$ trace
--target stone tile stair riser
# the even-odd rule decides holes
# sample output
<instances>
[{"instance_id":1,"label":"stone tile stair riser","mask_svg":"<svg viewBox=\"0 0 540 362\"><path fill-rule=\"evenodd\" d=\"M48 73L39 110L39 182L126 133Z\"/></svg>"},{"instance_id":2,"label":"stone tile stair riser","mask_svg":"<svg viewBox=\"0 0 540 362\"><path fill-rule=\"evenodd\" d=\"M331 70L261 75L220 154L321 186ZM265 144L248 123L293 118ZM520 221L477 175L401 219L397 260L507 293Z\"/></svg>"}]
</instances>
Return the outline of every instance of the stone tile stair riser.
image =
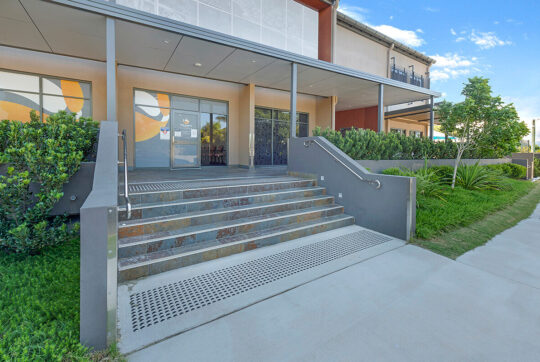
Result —
<instances>
[{"instance_id":1,"label":"stone tile stair riser","mask_svg":"<svg viewBox=\"0 0 540 362\"><path fill-rule=\"evenodd\" d=\"M347 226L354 224L354 219L351 217L346 218L317 225L276 235L272 235L258 239L211 249L186 255L179 254L177 257L131 268L119 271L119 282L123 282L191 265L223 257L258 248L268 246L306 236Z\"/></svg>"},{"instance_id":2,"label":"stone tile stair riser","mask_svg":"<svg viewBox=\"0 0 540 362\"><path fill-rule=\"evenodd\" d=\"M118 249L118 254L119 258L125 258L178 247L183 246L188 246L194 244L249 232L254 231L260 231L270 228L298 223L319 218L337 215L343 213L343 207L337 206L321 211L319 210L307 212L305 217L301 217L295 214L250 223L227 227L223 227L211 230L196 232L186 235L163 237L156 240L146 242L134 245L121 245Z\"/></svg>"},{"instance_id":3,"label":"stone tile stair riser","mask_svg":"<svg viewBox=\"0 0 540 362\"><path fill-rule=\"evenodd\" d=\"M157 221L150 223L119 228L119 238L148 234L162 231L175 230L185 227L203 225L217 222L233 220L250 217L260 216L266 214L295 210L331 204L333 200L332 196L319 199L311 200L297 200L294 202L266 206L262 205L251 208L236 211L232 210L219 210L219 213L210 213L203 215L181 218L173 220L161 221Z\"/></svg>"},{"instance_id":4,"label":"stone tile stair riser","mask_svg":"<svg viewBox=\"0 0 540 362\"><path fill-rule=\"evenodd\" d=\"M166 204L132 210L131 220L135 220L160 216L164 216L178 214L188 212L205 211L222 208L242 206L252 204L272 202L283 200L305 197L311 197L325 195L326 193L324 188L309 189L294 191L294 189L287 192L271 193L259 195L244 196L231 198L226 198L215 200L204 200L178 204L174 205ZM119 221L126 221L127 219L125 210L119 213Z\"/></svg>"},{"instance_id":5,"label":"stone tile stair riser","mask_svg":"<svg viewBox=\"0 0 540 362\"><path fill-rule=\"evenodd\" d=\"M178 200L183 200L196 198L211 197L246 195L250 193L306 187L315 187L317 183L313 180L298 180L296 181L288 181L272 183L231 186L220 186L197 189L179 190L172 191L154 192L135 194L130 194L130 201L133 205L137 205L146 203L163 202L170 202ZM123 197L119 196L119 203L124 204Z\"/></svg>"}]
</instances>

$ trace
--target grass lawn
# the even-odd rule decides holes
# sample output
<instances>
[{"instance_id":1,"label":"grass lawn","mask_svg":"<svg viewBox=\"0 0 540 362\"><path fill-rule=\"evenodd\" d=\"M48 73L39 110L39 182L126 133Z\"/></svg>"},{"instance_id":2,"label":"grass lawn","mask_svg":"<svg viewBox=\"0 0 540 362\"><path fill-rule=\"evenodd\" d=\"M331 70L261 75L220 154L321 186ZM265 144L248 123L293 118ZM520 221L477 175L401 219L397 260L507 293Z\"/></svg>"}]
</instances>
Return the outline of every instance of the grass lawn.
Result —
<instances>
[{"instance_id":1,"label":"grass lawn","mask_svg":"<svg viewBox=\"0 0 540 362\"><path fill-rule=\"evenodd\" d=\"M91 354L79 342L79 240L77 239L60 246L50 248L41 254L32 256L0 253L0 360L56 361L69 360L100 360L108 354Z\"/></svg>"},{"instance_id":2,"label":"grass lawn","mask_svg":"<svg viewBox=\"0 0 540 362\"><path fill-rule=\"evenodd\" d=\"M417 213L416 238L411 242L445 256L455 259L460 255L485 243L497 234L514 225L521 220L529 216L540 201L540 184L525 181L508 179L507 181L513 186L511 191L476 191L466 190L458 187L453 191L446 187L447 194L444 201L436 198L419 198L419 207Z\"/></svg>"}]
</instances>

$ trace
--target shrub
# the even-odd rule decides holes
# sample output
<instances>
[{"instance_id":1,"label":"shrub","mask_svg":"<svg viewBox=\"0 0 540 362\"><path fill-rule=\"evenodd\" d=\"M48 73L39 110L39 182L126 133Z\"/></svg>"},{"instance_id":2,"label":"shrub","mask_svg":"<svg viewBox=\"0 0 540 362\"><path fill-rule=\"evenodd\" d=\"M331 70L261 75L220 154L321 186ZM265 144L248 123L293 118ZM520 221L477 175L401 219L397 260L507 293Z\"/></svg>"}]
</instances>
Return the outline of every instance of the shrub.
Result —
<instances>
[{"instance_id":1,"label":"shrub","mask_svg":"<svg viewBox=\"0 0 540 362\"><path fill-rule=\"evenodd\" d=\"M412 171L411 169L403 168L390 168L385 170L381 173L388 175L400 176L415 177L416 179L416 190L417 196L434 197L444 200L445 193L443 189L442 190L441 180L438 174L431 168L427 168L427 161L426 159L424 167L416 171ZM417 197L417 206L421 205Z\"/></svg>"},{"instance_id":2,"label":"shrub","mask_svg":"<svg viewBox=\"0 0 540 362\"><path fill-rule=\"evenodd\" d=\"M392 167L394 168L389 168L382 171L382 174L388 175L401 176L402 176L402 170L396 167Z\"/></svg>"},{"instance_id":3,"label":"shrub","mask_svg":"<svg viewBox=\"0 0 540 362\"><path fill-rule=\"evenodd\" d=\"M519 179L526 178L527 172L527 168L521 165L510 163L504 163L502 164L487 165L486 167L493 171L497 171L501 174L507 177Z\"/></svg>"},{"instance_id":4,"label":"shrub","mask_svg":"<svg viewBox=\"0 0 540 362\"><path fill-rule=\"evenodd\" d=\"M447 165L443 165L441 166L434 166L430 167L431 170L436 173L439 178L440 181L445 184L450 184L453 174L454 168L451 166Z\"/></svg>"},{"instance_id":5,"label":"shrub","mask_svg":"<svg viewBox=\"0 0 540 362\"><path fill-rule=\"evenodd\" d=\"M535 158L534 161L534 177L540 177L540 158Z\"/></svg>"},{"instance_id":6,"label":"shrub","mask_svg":"<svg viewBox=\"0 0 540 362\"><path fill-rule=\"evenodd\" d=\"M62 196L62 186L78 169L85 154L90 153L97 136L98 124L90 119L76 119L74 114L68 114L62 111L49 117L46 122L41 122L35 112L31 112L31 121L27 123L5 120L0 123L0 164L7 164L7 175L0 177L0 247L16 252L24 252L35 253L46 246L58 244L67 240L78 230L78 226L69 231L62 217L50 218L49 214L54 205Z\"/></svg>"},{"instance_id":7,"label":"shrub","mask_svg":"<svg viewBox=\"0 0 540 362\"><path fill-rule=\"evenodd\" d=\"M443 142L435 142L425 137L419 137L407 136L395 133L380 133L367 129L357 129L353 128L343 132L332 130L328 128L324 130L319 127L313 130L313 136L321 136L326 138L344 152L354 159L358 160L362 159L377 160L420 159L451 159L456 157L457 153L457 148L455 143L451 141ZM472 151L467 151L463 154L465 158L481 158L482 155Z\"/></svg>"},{"instance_id":8,"label":"shrub","mask_svg":"<svg viewBox=\"0 0 540 362\"><path fill-rule=\"evenodd\" d=\"M460 186L466 189L473 190L501 190L508 189L508 184L504 182L503 178L498 174L486 167L482 167L477 163L473 165L460 165L457 170L456 179L456 185Z\"/></svg>"}]
</instances>

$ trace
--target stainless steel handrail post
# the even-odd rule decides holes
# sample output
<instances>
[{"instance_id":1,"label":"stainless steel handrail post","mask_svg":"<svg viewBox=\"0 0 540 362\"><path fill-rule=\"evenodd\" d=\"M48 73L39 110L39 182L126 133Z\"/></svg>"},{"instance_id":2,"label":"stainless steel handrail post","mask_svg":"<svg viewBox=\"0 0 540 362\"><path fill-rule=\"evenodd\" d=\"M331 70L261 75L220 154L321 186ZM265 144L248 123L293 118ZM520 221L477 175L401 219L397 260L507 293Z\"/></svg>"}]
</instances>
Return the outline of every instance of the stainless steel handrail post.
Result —
<instances>
[{"instance_id":1,"label":"stainless steel handrail post","mask_svg":"<svg viewBox=\"0 0 540 362\"><path fill-rule=\"evenodd\" d=\"M127 218L130 219L131 217L131 209L132 209L129 197L128 186L128 172L127 151L127 147L126 132L125 128L122 132L123 148L123 156L124 162L123 160L124 172L124 196L126 204Z\"/></svg>"},{"instance_id":2,"label":"stainless steel handrail post","mask_svg":"<svg viewBox=\"0 0 540 362\"><path fill-rule=\"evenodd\" d=\"M374 184L376 185L376 189L380 189L381 187L381 182L377 179L373 180L365 179L348 166L342 161L332 153L316 140L306 140L308 141L304 141L304 146L307 148L310 144L315 143L331 156L343 166L349 170L354 175L360 180L367 183Z\"/></svg>"}]
</instances>

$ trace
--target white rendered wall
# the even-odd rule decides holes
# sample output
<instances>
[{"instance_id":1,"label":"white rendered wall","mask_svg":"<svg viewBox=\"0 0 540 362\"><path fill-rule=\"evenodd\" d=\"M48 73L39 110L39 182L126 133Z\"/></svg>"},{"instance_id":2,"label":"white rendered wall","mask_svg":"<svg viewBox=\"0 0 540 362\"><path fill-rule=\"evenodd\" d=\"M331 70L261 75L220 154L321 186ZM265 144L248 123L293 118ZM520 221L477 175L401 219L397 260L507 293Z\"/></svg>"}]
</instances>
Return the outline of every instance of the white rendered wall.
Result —
<instances>
[{"instance_id":1,"label":"white rendered wall","mask_svg":"<svg viewBox=\"0 0 540 362\"><path fill-rule=\"evenodd\" d=\"M292 0L116 0L117 4L137 9L161 16L209 29L296 53L316 58L318 57L318 16L317 12Z\"/></svg>"}]
</instances>

